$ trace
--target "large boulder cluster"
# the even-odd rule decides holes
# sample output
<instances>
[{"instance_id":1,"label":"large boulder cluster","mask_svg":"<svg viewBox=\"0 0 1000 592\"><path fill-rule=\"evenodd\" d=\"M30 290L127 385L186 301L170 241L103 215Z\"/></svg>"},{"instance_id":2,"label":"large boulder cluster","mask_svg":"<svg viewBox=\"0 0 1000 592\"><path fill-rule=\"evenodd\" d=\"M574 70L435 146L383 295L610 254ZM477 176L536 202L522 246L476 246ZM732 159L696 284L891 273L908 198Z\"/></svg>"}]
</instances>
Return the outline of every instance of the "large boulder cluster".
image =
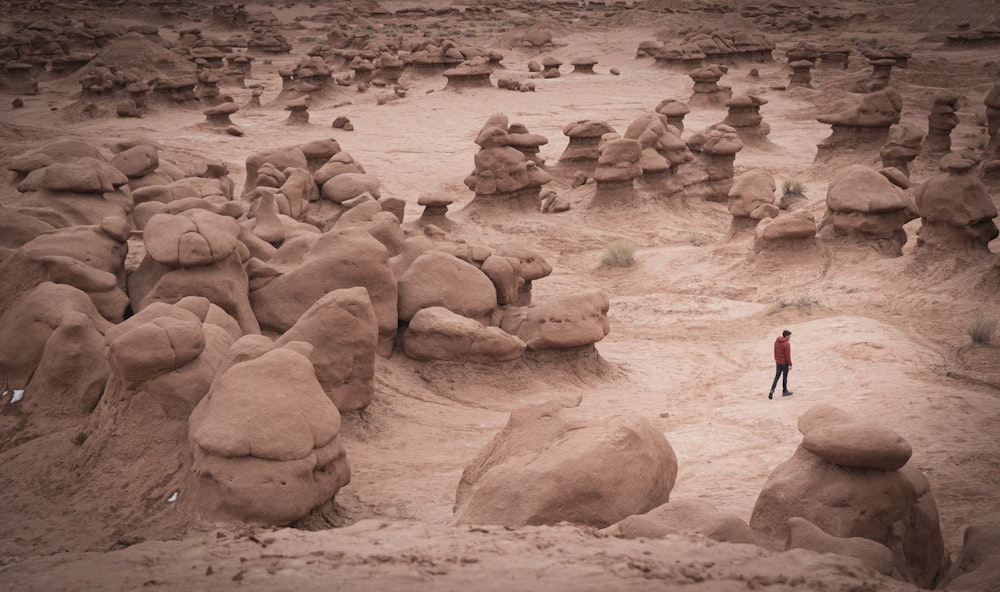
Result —
<instances>
[{"instance_id":1,"label":"large boulder cluster","mask_svg":"<svg viewBox=\"0 0 1000 592\"><path fill-rule=\"evenodd\" d=\"M535 247L514 240L492 248L449 239L431 224L404 230L402 200L380 197L379 182L332 139L264 151L247 157L245 187L237 191L224 163L208 159L185 170L165 156L163 146L147 141L121 142L110 151L84 142L67 140L48 144L11 162L19 196L0 209L4 298L0 302L0 333L6 336L0 368L9 387L23 392L23 410L59 418L100 417L87 446L157 459L190 458L175 484L185 492L184 507L196 516L253 523L290 524L327 502L350 480L350 466L339 438L340 413L367 408L375 395L375 359L397 348L416 360L503 362L546 349L589 354L609 330L607 297L597 290L532 302L532 283L553 271ZM505 134L531 136L498 117L484 128L484 138ZM522 151L503 145L524 172L536 166ZM131 247L141 248L136 264L125 268ZM97 461L93 470L117 471ZM484 140L484 150L501 146Z\"/></svg>"}]
</instances>

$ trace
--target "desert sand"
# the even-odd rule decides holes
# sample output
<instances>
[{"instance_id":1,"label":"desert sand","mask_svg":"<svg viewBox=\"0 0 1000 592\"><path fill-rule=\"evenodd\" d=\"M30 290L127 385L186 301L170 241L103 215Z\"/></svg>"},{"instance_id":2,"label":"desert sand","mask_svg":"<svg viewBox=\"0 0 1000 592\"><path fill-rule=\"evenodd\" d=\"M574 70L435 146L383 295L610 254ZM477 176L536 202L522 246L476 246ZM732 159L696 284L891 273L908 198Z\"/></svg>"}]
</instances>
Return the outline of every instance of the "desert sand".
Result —
<instances>
[{"instance_id":1,"label":"desert sand","mask_svg":"<svg viewBox=\"0 0 1000 592\"><path fill-rule=\"evenodd\" d=\"M584 119L604 120L620 132L665 99L688 100L692 79L635 55L638 44L704 25L761 30L776 43L773 62L731 65L723 80L738 95L752 93L768 99L759 111L771 128L766 147L741 150L735 158L736 175L753 170L804 183L807 210L822 220L828 184L845 163L814 163L818 143L831 131L815 117L851 107L858 97L845 89L871 72L859 46L901 47L912 53L908 67L893 69L891 86L905 99L901 120L925 129L933 97L946 91L959 95L952 150L983 150L983 99L1000 78L999 47L949 47L944 36L964 23L1000 26L1000 10L990 1L787 3L789 13L811 25L798 30L793 20L757 27L749 2L495 3L504 12L468 11L494 3L433 2L456 12L394 14L430 2L370 1L350 26L372 29L409 22L417 32L439 30L504 54L499 75L529 80L528 63L554 55L565 63L560 78L535 78L536 92L513 92L496 88L445 89L446 78L404 72L405 97L380 104L378 88L343 87L338 96L309 105L309 125L287 126L278 70L296 63L331 27L310 17L325 7L302 2L246 4L250 12L270 10L294 49L255 61L251 82L259 84L263 108L233 113L242 137L204 128L202 109L152 109L139 119L80 113L78 83L70 77L42 79L36 96L0 92L0 166L54 139L80 138L104 147L138 136L157 141L178 164L210 158L224 162L239 189L245 181L245 159L254 152L333 137L381 182L381 194L405 200L407 221L421 215L420 197L447 196L452 236L493 246L512 236L532 242L554 269L533 287L536 300L597 287L610 297L610 332L589 356L531 355L506 363L417 362L398 351L376 360L375 399L363 412L344 411L341 435L353 473L321 518L295 529L190 521L169 501L181 460L174 466L144 466L142 457L117 461L134 482L116 482L88 473L77 437L87 422L32 424L6 399L0 405L0 588L13 590L218 589L499 590L692 589L914 589L843 557L722 543L694 534L627 540L569 524L508 529L497 526L451 526L456 487L465 467L505 424L512 409L561 397L582 396L581 412L596 419L625 414L645 416L664 434L677 455L678 473L670 499L700 500L747 522L769 474L792 455L801 440L796 421L811 406L826 403L893 428L913 446L910 463L926 475L938 509L944 542L954 559L969 524L1000 522L1000 344L973 346L965 329L978 315L1000 316L999 240L991 241L988 254L922 253L915 247L919 218L904 225L908 238L900 257L886 257L869 248L824 239L804 251L755 251L752 234L732 237L726 204L681 196L662 201L642 191L627 205L591 207L592 185L574 188L564 175L547 184L572 206L559 213L464 210L474 195L462 182L473 168L476 133L497 112L549 139L539 154L552 167L566 146L565 124ZM47 6L6 1L3 12L25 20L105 16L125 24L155 24L168 41L189 25L221 38L233 33L210 22L208 7L186 1L174 15L157 16L154 6L115 5L109 15L89 1ZM847 70L813 69L812 88L789 88L784 52L801 41L844 43L855 49ZM784 328L792 331L791 397L766 398L773 372L772 343ZM634 265L608 268L600 263L603 250L618 238L637 245ZM909 164L911 187L937 172L939 158L922 154ZM683 122L689 132L720 122L726 111L692 109ZM555 45L528 47L520 42L526 32L541 27L552 31ZM570 74L569 60L582 55L596 58L595 75ZM239 106L251 99L251 88L226 88ZM18 193L8 180L0 188L0 202L10 204ZM349 117L352 131L330 127L339 116ZM141 258L141 242L132 240L131 262ZM810 8L833 16L807 19ZM881 168L876 153L862 163Z\"/></svg>"}]
</instances>

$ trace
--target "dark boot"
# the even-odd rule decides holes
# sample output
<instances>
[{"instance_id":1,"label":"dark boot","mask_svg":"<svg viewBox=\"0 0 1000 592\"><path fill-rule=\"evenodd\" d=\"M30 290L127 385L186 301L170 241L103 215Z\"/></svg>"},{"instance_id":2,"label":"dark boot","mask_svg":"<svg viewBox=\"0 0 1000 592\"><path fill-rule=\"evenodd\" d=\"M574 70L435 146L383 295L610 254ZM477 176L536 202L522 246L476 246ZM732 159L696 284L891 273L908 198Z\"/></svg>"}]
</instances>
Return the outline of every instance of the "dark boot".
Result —
<instances>
[{"instance_id":1,"label":"dark boot","mask_svg":"<svg viewBox=\"0 0 1000 592\"><path fill-rule=\"evenodd\" d=\"M789 396L793 395L793 393L792 391L784 390L782 394L782 396Z\"/></svg>"},{"instance_id":2,"label":"dark boot","mask_svg":"<svg viewBox=\"0 0 1000 592\"><path fill-rule=\"evenodd\" d=\"M773 396L774 392L772 389L769 393L768 397L769 399L773 399Z\"/></svg>"}]
</instances>

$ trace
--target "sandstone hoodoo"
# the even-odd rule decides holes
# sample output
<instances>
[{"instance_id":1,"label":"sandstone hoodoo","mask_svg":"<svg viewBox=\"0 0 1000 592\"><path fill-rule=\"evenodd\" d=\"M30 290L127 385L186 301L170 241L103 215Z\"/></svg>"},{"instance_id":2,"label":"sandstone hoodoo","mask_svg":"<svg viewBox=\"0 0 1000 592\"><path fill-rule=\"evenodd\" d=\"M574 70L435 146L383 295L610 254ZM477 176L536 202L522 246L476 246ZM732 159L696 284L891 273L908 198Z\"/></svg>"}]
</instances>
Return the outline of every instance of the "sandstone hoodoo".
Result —
<instances>
[{"instance_id":1,"label":"sandstone hoodoo","mask_svg":"<svg viewBox=\"0 0 1000 592\"><path fill-rule=\"evenodd\" d=\"M848 237L863 245L871 247L883 254L891 256L900 256L908 237L902 226L917 217L917 209L911 197L877 171L862 165L852 165L842 171L830 182L826 198L827 211L820 225L821 229L829 225L836 234Z\"/></svg>"},{"instance_id":2,"label":"sandstone hoodoo","mask_svg":"<svg viewBox=\"0 0 1000 592\"><path fill-rule=\"evenodd\" d=\"M492 115L476 137L476 144L481 147L475 158L475 171L465 179L465 185L475 192L474 205L497 205L515 210L538 211L540 207L540 188L552 180L551 175L540 168L522 152L510 145L508 120L504 114Z\"/></svg>"},{"instance_id":3,"label":"sandstone hoodoo","mask_svg":"<svg viewBox=\"0 0 1000 592\"><path fill-rule=\"evenodd\" d=\"M903 102L899 93L889 88L865 96L855 108L833 114L819 116L816 121L832 126L832 134L819 144L815 162L846 158L849 153L855 158L867 158L868 154L880 149L887 141L890 127L900 121Z\"/></svg>"},{"instance_id":4,"label":"sandstone hoodoo","mask_svg":"<svg viewBox=\"0 0 1000 592\"><path fill-rule=\"evenodd\" d=\"M1000 361L994 328L1000 283L1000 143L994 0L698 4L673 0L454 2L125 3L6 1L0 13L0 280L0 531L0 580L9 590L306 590L331 580L346 589L484 590L827 590L832 592L994 589L1000 552L995 496ZM774 340L786 331L795 363L785 397L768 397Z\"/></svg>"},{"instance_id":5,"label":"sandstone hoodoo","mask_svg":"<svg viewBox=\"0 0 1000 592\"><path fill-rule=\"evenodd\" d=\"M982 252L988 251L988 243L1000 235L1000 231L994 221L998 214L997 209L986 188L973 171L978 163L976 156L968 152L955 152L942 158L940 162L941 172L931 177L915 189L916 206L921 218L921 225L917 232L917 246L922 248L961 252L965 251Z\"/></svg>"},{"instance_id":6,"label":"sandstone hoodoo","mask_svg":"<svg viewBox=\"0 0 1000 592\"><path fill-rule=\"evenodd\" d=\"M689 73L689 77L694 81L693 93L687 102L688 106L695 109L723 109L732 96L732 91L731 87L717 84L729 69L724 66L718 65L710 65L695 70Z\"/></svg>"}]
</instances>

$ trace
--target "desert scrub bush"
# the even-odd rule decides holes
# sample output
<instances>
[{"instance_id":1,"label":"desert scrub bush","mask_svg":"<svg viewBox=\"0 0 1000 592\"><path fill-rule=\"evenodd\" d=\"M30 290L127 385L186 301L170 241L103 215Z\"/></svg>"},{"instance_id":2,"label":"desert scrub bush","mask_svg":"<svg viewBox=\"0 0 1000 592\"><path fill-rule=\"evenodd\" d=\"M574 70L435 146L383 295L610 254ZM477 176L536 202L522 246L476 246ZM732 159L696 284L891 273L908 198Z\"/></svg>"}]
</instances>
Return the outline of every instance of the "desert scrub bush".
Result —
<instances>
[{"instance_id":1,"label":"desert scrub bush","mask_svg":"<svg viewBox=\"0 0 1000 592\"><path fill-rule=\"evenodd\" d=\"M705 236L699 231L692 230L687 233L687 242L694 246L704 246L708 242Z\"/></svg>"},{"instance_id":2,"label":"desert scrub bush","mask_svg":"<svg viewBox=\"0 0 1000 592\"><path fill-rule=\"evenodd\" d=\"M998 322L996 318L992 318L984 315L979 315L970 322L966 329L967 334L971 337L973 343L977 345L988 345L992 343L993 336Z\"/></svg>"},{"instance_id":3,"label":"desert scrub bush","mask_svg":"<svg viewBox=\"0 0 1000 592\"><path fill-rule=\"evenodd\" d=\"M782 194L786 196L788 195L805 196L805 185L801 180L793 177L785 178L782 184Z\"/></svg>"},{"instance_id":4,"label":"desert scrub bush","mask_svg":"<svg viewBox=\"0 0 1000 592\"><path fill-rule=\"evenodd\" d=\"M627 239L619 239L606 246L601 258L601 264L605 267L627 267L633 265L635 261L635 253L636 247L634 243Z\"/></svg>"},{"instance_id":5,"label":"desert scrub bush","mask_svg":"<svg viewBox=\"0 0 1000 592\"><path fill-rule=\"evenodd\" d=\"M820 304L820 300L807 295L799 295L792 297L782 297L775 301L768 309L768 314L772 314L788 308L809 308Z\"/></svg>"},{"instance_id":6,"label":"desert scrub bush","mask_svg":"<svg viewBox=\"0 0 1000 592\"><path fill-rule=\"evenodd\" d=\"M270 65L273 63L271 58L266 58L264 59L263 60L263 64L266 65Z\"/></svg>"},{"instance_id":7,"label":"desert scrub bush","mask_svg":"<svg viewBox=\"0 0 1000 592\"><path fill-rule=\"evenodd\" d=\"M974 117L975 123L978 127L987 128L987 116L983 113L976 113Z\"/></svg>"}]
</instances>

